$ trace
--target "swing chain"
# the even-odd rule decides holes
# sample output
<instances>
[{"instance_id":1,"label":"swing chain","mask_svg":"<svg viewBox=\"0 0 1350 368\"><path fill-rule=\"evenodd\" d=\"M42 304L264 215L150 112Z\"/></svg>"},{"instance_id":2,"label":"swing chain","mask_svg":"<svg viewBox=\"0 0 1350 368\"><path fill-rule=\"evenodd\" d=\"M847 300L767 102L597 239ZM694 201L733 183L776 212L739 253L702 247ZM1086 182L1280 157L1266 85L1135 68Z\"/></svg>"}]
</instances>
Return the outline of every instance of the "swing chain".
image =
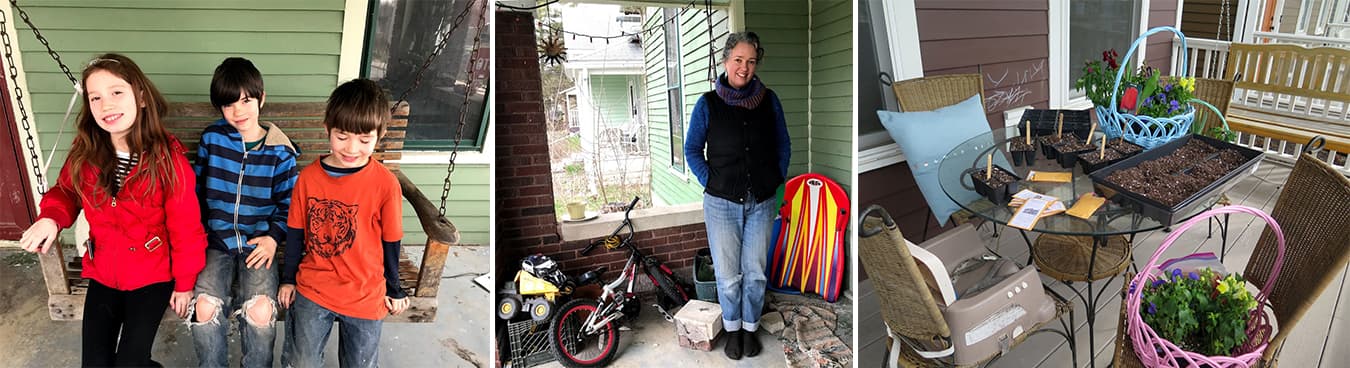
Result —
<instances>
[{"instance_id":1,"label":"swing chain","mask_svg":"<svg viewBox=\"0 0 1350 368\"><path fill-rule=\"evenodd\" d=\"M26 135L24 143L30 156L30 161L35 180L37 181L39 194L45 194L47 188L44 175L39 164L40 156L37 150L35 138L33 134L34 128L29 121L29 116L23 101L24 94L18 83L18 71L13 59L13 48L8 30L8 14L0 9L0 35L3 40L3 46L5 62L8 70L8 75L13 84L14 97L21 116L20 120L22 129Z\"/></svg>"},{"instance_id":2,"label":"swing chain","mask_svg":"<svg viewBox=\"0 0 1350 368\"><path fill-rule=\"evenodd\" d=\"M72 85L77 85L78 81L65 63L63 63L59 54L53 50L48 41L31 21L28 14L19 6L17 0L10 0L10 2L22 20L33 32L37 40L44 46L48 53L55 61Z\"/></svg>"},{"instance_id":3,"label":"swing chain","mask_svg":"<svg viewBox=\"0 0 1350 368\"><path fill-rule=\"evenodd\" d=\"M401 93L395 103L393 109L405 102L409 94L420 86L422 79L426 72L437 57L448 44L450 39L450 35L462 24L466 17L474 7L478 0L470 0L466 7L456 17L451 27L443 33L437 34L440 40L427 57L422 64L414 77L412 85L410 86Z\"/></svg>"},{"instance_id":4,"label":"swing chain","mask_svg":"<svg viewBox=\"0 0 1350 368\"><path fill-rule=\"evenodd\" d=\"M716 84L717 76L715 52L715 47L714 43L715 39L712 21L712 4L711 0L704 0L705 10L705 22L708 27L708 32L709 38L708 42L709 50L709 81L715 86Z\"/></svg>"},{"instance_id":5,"label":"swing chain","mask_svg":"<svg viewBox=\"0 0 1350 368\"><path fill-rule=\"evenodd\" d=\"M441 217L445 216L447 200L451 187L451 176L455 170L456 160L462 140L463 132L466 125L465 120L469 110L475 84L475 60L474 55L478 52L486 19L487 10L483 9L476 24L477 25L466 73L465 96L460 113L449 161L446 175L443 182L443 189L440 201L439 212Z\"/></svg>"}]
</instances>

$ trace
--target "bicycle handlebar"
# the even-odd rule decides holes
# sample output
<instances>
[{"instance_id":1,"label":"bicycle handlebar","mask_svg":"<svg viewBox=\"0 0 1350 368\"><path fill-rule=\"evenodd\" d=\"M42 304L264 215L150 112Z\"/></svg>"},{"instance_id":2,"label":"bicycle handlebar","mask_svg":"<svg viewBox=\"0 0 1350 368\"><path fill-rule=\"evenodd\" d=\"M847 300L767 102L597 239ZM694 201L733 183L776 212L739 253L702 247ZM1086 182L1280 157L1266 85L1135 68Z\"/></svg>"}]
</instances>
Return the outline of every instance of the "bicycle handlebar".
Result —
<instances>
[{"instance_id":1,"label":"bicycle handlebar","mask_svg":"<svg viewBox=\"0 0 1350 368\"><path fill-rule=\"evenodd\" d=\"M629 213L633 210L640 199L640 197L639 196L635 196L628 206L625 212L625 218L627 218Z\"/></svg>"}]
</instances>

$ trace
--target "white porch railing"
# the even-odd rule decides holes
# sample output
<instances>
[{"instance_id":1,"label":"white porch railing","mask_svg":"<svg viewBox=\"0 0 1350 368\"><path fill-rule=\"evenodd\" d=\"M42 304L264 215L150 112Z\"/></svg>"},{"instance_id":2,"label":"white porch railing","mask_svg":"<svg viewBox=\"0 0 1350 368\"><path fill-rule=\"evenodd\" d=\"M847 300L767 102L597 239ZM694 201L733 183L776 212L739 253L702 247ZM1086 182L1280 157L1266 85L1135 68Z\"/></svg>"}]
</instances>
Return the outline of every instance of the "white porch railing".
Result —
<instances>
[{"instance_id":1,"label":"white porch railing","mask_svg":"<svg viewBox=\"0 0 1350 368\"><path fill-rule=\"evenodd\" d=\"M1173 70L1180 68L1180 57L1185 54L1186 60L1187 75L1199 78L1226 79L1225 70L1231 42L1226 41L1198 38L1187 38L1187 52L1182 54L1179 39L1173 39ZM1291 99L1287 95L1283 100L1274 94L1237 90L1229 104L1240 104L1257 106L1286 107L1290 110L1297 104L1310 113L1321 110L1321 115L1340 115L1344 117L1350 106L1329 106L1321 104L1306 105L1312 103L1305 99ZM1238 134L1235 143L1241 146L1257 149L1278 160L1290 162L1297 159L1306 142L1291 142L1243 132L1234 132ZM1344 40L1331 38L1277 34L1256 32L1257 39L1266 42L1304 44L1312 47L1323 46L1350 47L1350 40ZM1317 156L1346 174L1350 174L1350 158L1346 158L1347 152L1323 151Z\"/></svg>"},{"instance_id":2,"label":"white porch railing","mask_svg":"<svg viewBox=\"0 0 1350 368\"><path fill-rule=\"evenodd\" d=\"M1231 42L1218 40L1187 37L1187 53L1182 54L1179 39L1173 38L1173 71L1178 67L1179 57L1186 55L1187 75L1199 78L1224 79L1224 69L1228 55L1229 46Z\"/></svg>"},{"instance_id":3,"label":"white porch railing","mask_svg":"<svg viewBox=\"0 0 1350 368\"><path fill-rule=\"evenodd\" d=\"M1350 39L1331 37L1300 35L1265 32L1255 32L1253 35L1257 43L1297 44L1309 47L1327 47L1350 48Z\"/></svg>"}]
</instances>

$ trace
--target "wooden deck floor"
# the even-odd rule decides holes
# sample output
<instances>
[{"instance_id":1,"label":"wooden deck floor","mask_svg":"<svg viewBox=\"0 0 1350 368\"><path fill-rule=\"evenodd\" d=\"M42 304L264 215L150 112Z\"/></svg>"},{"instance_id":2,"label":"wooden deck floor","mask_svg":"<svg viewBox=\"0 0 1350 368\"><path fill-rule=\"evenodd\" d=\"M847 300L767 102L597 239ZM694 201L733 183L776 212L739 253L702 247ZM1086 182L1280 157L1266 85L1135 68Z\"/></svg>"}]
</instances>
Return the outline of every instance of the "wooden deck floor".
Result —
<instances>
[{"instance_id":1,"label":"wooden deck floor","mask_svg":"<svg viewBox=\"0 0 1350 368\"><path fill-rule=\"evenodd\" d=\"M1307 315L1298 323L1279 356L1280 367L1345 367L1350 366L1350 327L1350 283L1346 282L1346 270L1341 270L1333 283L1322 294ZM1096 356L1096 367L1106 367L1112 359L1120 304L1119 297L1105 296L1098 307L1098 318L1092 332L1096 336L1095 346L1088 348L1088 330L1083 302L1074 300L1079 361L1072 365L1067 345L1063 338L1053 334L1040 334L1032 337L995 362L994 367L1053 367L1088 366L1088 352ZM878 367L883 361L886 340L877 300L869 280L859 283L858 337L859 367ZM1257 173L1236 185L1228 194L1233 203L1259 208L1268 212L1273 209L1279 190L1290 170L1290 166L1264 161ZM1261 220L1249 215L1234 215L1231 220L1228 251L1224 266L1230 270L1242 270L1265 225ZM1206 229L1198 226L1186 232L1161 258L1166 259L1200 251L1218 252L1220 238L1216 227L1214 236L1208 239ZM987 225L982 233L996 251L1015 260L1027 260L1027 248L1021 237L1009 232L1011 236L991 237ZM1136 235L1134 252L1137 265L1141 268L1169 234L1160 231ZM1042 275L1043 282L1065 295L1072 295L1067 286ZM1118 295L1122 282L1118 278L1106 291ZM1074 287L1085 293L1086 283L1074 283ZM1101 290L1105 282L1099 280L1094 287Z\"/></svg>"}]
</instances>

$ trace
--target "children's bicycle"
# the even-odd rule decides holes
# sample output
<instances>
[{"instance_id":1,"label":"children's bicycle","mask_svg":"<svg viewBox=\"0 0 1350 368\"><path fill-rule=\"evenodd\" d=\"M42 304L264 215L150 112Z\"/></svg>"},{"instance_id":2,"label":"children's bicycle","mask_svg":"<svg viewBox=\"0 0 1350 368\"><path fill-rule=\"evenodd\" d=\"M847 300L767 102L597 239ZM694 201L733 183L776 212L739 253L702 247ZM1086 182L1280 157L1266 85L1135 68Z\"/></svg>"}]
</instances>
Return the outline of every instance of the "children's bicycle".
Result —
<instances>
[{"instance_id":1,"label":"children's bicycle","mask_svg":"<svg viewBox=\"0 0 1350 368\"><path fill-rule=\"evenodd\" d=\"M655 306L669 322L674 319L667 310L682 306L689 301L688 293L669 268L656 259L643 254L630 242L635 234L629 214L640 198L635 197L624 212L624 221L608 236L591 243L580 254L585 255L601 244L608 250L627 249L629 253L627 261L619 277L615 280L602 286L603 292L598 300L579 298L564 304L554 315L550 325L550 345L555 358L566 367L594 367L607 365L617 351L619 336L618 320L625 317L635 318L642 307L634 291L638 272L645 274L656 288L658 302ZM602 267L587 273L603 274L606 269ZM626 227L627 236L619 235Z\"/></svg>"}]
</instances>

